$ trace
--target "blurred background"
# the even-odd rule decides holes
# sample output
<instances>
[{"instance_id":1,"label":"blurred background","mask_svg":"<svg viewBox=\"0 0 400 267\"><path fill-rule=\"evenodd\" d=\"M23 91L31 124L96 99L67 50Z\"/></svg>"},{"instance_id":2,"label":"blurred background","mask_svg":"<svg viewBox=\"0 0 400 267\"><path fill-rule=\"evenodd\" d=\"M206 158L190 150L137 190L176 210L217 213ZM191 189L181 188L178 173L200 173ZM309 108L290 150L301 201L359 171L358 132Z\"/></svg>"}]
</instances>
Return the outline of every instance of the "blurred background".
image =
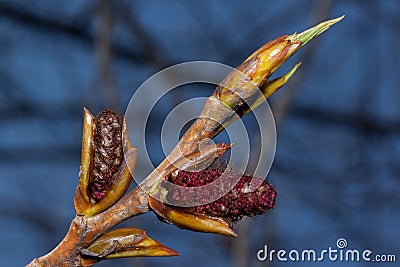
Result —
<instances>
[{"instance_id":1,"label":"blurred background","mask_svg":"<svg viewBox=\"0 0 400 267\"><path fill-rule=\"evenodd\" d=\"M284 73L301 60L303 65L288 84L269 100L277 123L278 144L275 160L268 178L279 193L275 209L255 219L244 219L239 226L239 238L230 238L181 230L159 222L152 213L126 221L124 225L144 228L150 236L182 253L180 257L124 259L101 262L98 266L244 266L292 266L284 262L259 262L255 254L266 245L271 249L325 249L335 247L337 238L346 238L349 248L369 249L376 253L400 255L400 208L400 96L399 85L400 54L397 47L400 39L400 2L395 0L377 1L351 0L235 1L115 1L105 0L93 1L71 0L48 1L40 0L0 0L0 261L2 266L21 266L51 250L63 238L74 215L73 196L78 176L80 160L82 110L85 105L95 114L107 106L123 113L132 95L142 82L158 71L177 63L195 60L209 60L236 66L253 51L266 42L278 36L303 30L325 19L346 15L344 20L309 44L283 66L279 73ZM181 101L199 95L206 96L212 93L212 87L198 86L176 92L153 118L154 131L148 130L149 138L158 138L157 126L163 123L163 114ZM157 164L164 157L158 144L150 147L152 160ZM327 261L318 264L324 266L345 265ZM363 262L348 265L365 266ZM296 266L309 266L308 261Z\"/></svg>"}]
</instances>

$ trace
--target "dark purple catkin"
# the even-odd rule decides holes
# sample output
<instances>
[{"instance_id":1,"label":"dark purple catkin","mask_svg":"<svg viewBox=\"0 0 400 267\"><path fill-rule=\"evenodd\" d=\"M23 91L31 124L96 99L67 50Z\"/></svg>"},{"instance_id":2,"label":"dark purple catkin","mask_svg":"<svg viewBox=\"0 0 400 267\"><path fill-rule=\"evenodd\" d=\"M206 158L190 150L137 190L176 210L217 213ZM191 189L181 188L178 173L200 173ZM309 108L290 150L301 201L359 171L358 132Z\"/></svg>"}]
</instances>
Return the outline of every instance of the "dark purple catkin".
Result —
<instances>
[{"instance_id":1,"label":"dark purple catkin","mask_svg":"<svg viewBox=\"0 0 400 267\"><path fill-rule=\"evenodd\" d=\"M217 200L211 203L191 208L187 208L198 213L211 216L224 218L230 221L235 221L239 220L244 216L248 216L252 217L263 213L270 209L274 206L276 195L276 191L263 178L255 178L248 175L243 175L234 187L228 193ZM208 170L193 172L181 171L176 175L171 175L167 177L167 180L177 185L185 187L196 187L208 184L219 178L223 172L222 168L213 170ZM249 187L253 179L257 180L262 183L258 188L251 192L249 192ZM169 196L170 200L179 199L180 195L180 191L170 192ZM233 178L240 174L233 172L226 172L226 175ZM203 198L207 198L206 194Z\"/></svg>"},{"instance_id":2,"label":"dark purple catkin","mask_svg":"<svg viewBox=\"0 0 400 267\"><path fill-rule=\"evenodd\" d=\"M112 184L114 179L114 175L118 170L123 160L122 141L122 128L119 116L114 112L108 109L106 109L98 114L96 117L96 125L94 141L94 153L93 162L94 166L89 185L89 193L92 198L97 201L103 198L109 188Z\"/></svg>"}]
</instances>

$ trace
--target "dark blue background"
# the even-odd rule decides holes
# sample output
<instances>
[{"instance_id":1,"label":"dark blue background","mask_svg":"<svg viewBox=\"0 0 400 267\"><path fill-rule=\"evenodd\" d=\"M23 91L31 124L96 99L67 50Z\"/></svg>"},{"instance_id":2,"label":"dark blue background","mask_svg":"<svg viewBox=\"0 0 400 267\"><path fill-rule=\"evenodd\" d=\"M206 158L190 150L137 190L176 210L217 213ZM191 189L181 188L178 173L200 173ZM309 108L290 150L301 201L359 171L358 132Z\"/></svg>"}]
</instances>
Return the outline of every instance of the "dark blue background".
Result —
<instances>
[{"instance_id":1,"label":"dark blue background","mask_svg":"<svg viewBox=\"0 0 400 267\"><path fill-rule=\"evenodd\" d=\"M0 5L0 266L22 266L33 258L48 252L62 239L74 214L73 197L79 171L82 108L86 105L94 114L107 106L123 112L136 88L153 74L167 66L191 60L209 60L236 66L260 45L280 35L304 30L320 21L346 14L345 19L304 48L278 72L283 73L300 60L304 62L292 81L269 100L278 122L278 141L275 161L268 178L278 191L277 205L271 212L256 219L244 219L239 228L239 238L235 239L180 230L160 223L152 213L130 220L124 224L144 228L150 236L180 252L181 257L128 259L101 262L99 266L292 266L288 263L257 262L256 252L266 244L273 249L324 249L335 244L339 237L347 238L350 248L369 249L376 253L396 254L399 261L400 237L399 191L400 187L400 128L399 53L400 3L394 0L380 1L169 1L95 1L67 0L51 1L35 0L23 1L1 0ZM200 95L193 87L175 95L166 111L182 100ZM159 146L154 145L150 148L153 162L160 162L164 157ZM204 97L213 91L207 87L199 87ZM326 266L338 266L342 263L325 262L320 264ZM149 137L157 140L159 132L155 130ZM163 123L155 117L154 126ZM107 53L109 39L112 54ZM366 263L348 264L362 267ZM106 30L111 20L110 35ZM309 266L308 262L296 266Z\"/></svg>"}]
</instances>

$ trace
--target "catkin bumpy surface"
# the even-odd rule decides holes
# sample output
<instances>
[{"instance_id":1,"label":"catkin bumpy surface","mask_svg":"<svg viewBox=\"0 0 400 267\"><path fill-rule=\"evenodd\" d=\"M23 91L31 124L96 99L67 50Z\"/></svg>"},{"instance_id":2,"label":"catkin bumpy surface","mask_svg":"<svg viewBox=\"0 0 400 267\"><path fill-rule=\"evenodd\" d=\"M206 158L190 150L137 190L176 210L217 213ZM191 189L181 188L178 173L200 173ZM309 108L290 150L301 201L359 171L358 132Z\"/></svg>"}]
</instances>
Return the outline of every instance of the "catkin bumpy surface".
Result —
<instances>
[{"instance_id":1,"label":"catkin bumpy surface","mask_svg":"<svg viewBox=\"0 0 400 267\"><path fill-rule=\"evenodd\" d=\"M90 196L96 201L101 200L114 181L114 176L122 162L123 158L122 139L122 130L121 121L118 115L114 112L108 109L106 109L98 114L96 117L96 123L94 143L93 171L91 176L90 189L89 187Z\"/></svg>"}]
</instances>

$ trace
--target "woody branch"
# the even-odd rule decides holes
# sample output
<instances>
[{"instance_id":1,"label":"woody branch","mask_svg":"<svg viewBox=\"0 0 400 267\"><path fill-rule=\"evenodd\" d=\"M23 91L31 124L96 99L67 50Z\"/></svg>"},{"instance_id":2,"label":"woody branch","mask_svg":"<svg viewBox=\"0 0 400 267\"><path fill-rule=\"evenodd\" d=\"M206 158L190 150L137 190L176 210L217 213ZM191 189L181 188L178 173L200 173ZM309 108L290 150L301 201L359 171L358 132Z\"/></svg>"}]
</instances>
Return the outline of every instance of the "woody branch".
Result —
<instances>
[{"instance_id":1,"label":"woody branch","mask_svg":"<svg viewBox=\"0 0 400 267\"><path fill-rule=\"evenodd\" d=\"M226 198L224 203L228 207L230 202L239 201L241 197L254 200L247 204L251 209L239 209L241 213L228 217L226 210L219 214L217 210L212 214L202 214L200 209L184 209L165 204L152 198L157 194L163 181L175 171L182 171L194 165L203 163L213 157L218 157L225 153L231 146L224 143L210 146L201 154L198 147L202 140L214 137L237 118L246 114L256 107L288 81L300 64L295 65L286 75L272 80L268 80L276 69L310 40L326 30L344 17L340 17L320 24L299 34L285 35L272 40L257 50L223 80L206 102L198 118L186 132L171 153L138 187L124 195L131 181L129 169L133 170L136 162L136 148L130 144L125 121L112 111L106 110L95 117L85 108L82 144L82 157L80 177L74 200L77 215L72 221L66 236L54 250L43 256L33 260L26 266L90 266L101 260L119 257L152 256L176 256L177 252L148 237L143 230L132 228L109 230L126 219L148 212L151 210L168 222L190 230L237 236L231 226L232 221L244 215L253 216L260 214L272 207L276 193L265 181L257 192L239 195L238 200ZM243 176L238 184L242 186L248 177ZM125 148L126 154L121 153Z\"/></svg>"}]
</instances>

